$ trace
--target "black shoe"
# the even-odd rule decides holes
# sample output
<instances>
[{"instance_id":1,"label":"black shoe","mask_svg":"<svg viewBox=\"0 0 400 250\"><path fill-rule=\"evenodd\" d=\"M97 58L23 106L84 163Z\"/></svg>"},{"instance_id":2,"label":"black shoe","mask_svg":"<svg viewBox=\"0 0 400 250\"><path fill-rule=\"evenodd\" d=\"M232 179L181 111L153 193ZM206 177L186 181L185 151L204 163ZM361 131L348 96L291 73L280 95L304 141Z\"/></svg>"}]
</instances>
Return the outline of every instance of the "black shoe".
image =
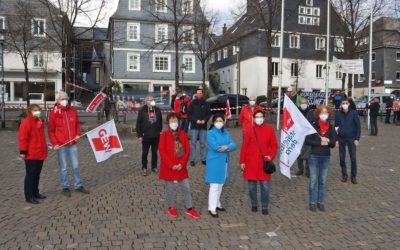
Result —
<instances>
[{"instance_id":1,"label":"black shoe","mask_svg":"<svg viewBox=\"0 0 400 250\"><path fill-rule=\"evenodd\" d=\"M303 175L304 172L303 171L299 171L294 174L297 176L299 176Z\"/></svg>"},{"instance_id":2,"label":"black shoe","mask_svg":"<svg viewBox=\"0 0 400 250\"><path fill-rule=\"evenodd\" d=\"M268 215L269 213L268 209L262 209L262 214L264 215Z\"/></svg>"},{"instance_id":3,"label":"black shoe","mask_svg":"<svg viewBox=\"0 0 400 250\"><path fill-rule=\"evenodd\" d=\"M310 178L310 173L306 172L305 175L307 178Z\"/></svg>"},{"instance_id":4,"label":"black shoe","mask_svg":"<svg viewBox=\"0 0 400 250\"><path fill-rule=\"evenodd\" d=\"M225 208L221 207L217 207L216 210L219 211L224 212L227 210Z\"/></svg>"},{"instance_id":5,"label":"black shoe","mask_svg":"<svg viewBox=\"0 0 400 250\"><path fill-rule=\"evenodd\" d=\"M65 188L62 190L62 194L67 197L71 197L71 192L69 188Z\"/></svg>"},{"instance_id":6,"label":"black shoe","mask_svg":"<svg viewBox=\"0 0 400 250\"><path fill-rule=\"evenodd\" d=\"M314 204L310 204L309 207L310 211L315 212L316 212L316 205Z\"/></svg>"},{"instance_id":7,"label":"black shoe","mask_svg":"<svg viewBox=\"0 0 400 250\"><path fill-rule=\"evenodd\" d=\"M37 199L46 199L47 197L41 194L36 195L34 198Z\"/></svg>"},{"instance_id":8,"label":"black shoe","mask_svg":"<svg viewBox=\"0 0 400 250\"><path fill-rule=\"evenodd\" d=\"M256 207L252 207L251 210L253 212L257 212L258 210L258 208Z\"/></svg>"},{"instance_id":9,"label":"black shoe","mask_svg":"<svg viewBox=\"0 0 400 250\"><path fill-rule=\"evenodd\" d=\"M82 187L76 189L76 191L80 192L84 194L90 194L90 191L86 189L82 186Z\"/></svg>"},{"instance_id":10,"label":"black shoe","mask_svg":"<svg viewBox=\"0 0 400 250\"><path fill-rule=\"evenodd\" d=\"M210 211L209 210L209 214L214 218L218 218L219 217L217 212L216 214L215 212L215 214Z\"/></svg>"},{"instance_id":11,"label":"black shoe","mask_svg":"<svg viewBox=\"0 0 400 250\"><path fill-rule=\"evenodd\" d=\"M202 164L205 165L206 165L206 161L202 161Z\"/></svg>"},{"instance_id":12,"label":"black shoe","mask_svg":"<svg viewBox=\"0 0 400 250\"><path fill-rule=\"evenodd\" d=\"M34 198L29 198L27 199L26 200L27 203L36 204L34 205L39 204L41 203Z\"/></svg>"},{"instance_id":13,"label":"black shoe","mask_svg":"<svg viewBox=\"0 0 400 250\"><path fill-rule=\"evenodd\" d=\"M318 202L317 206L319 210L323 212L326 211L324 205L325 204L319 204Z\"/></svg>"},{"instance_id":14,"label":"black shoe","mask_svg":"<svg viewBox=\"0 0 400 250\"><path fill-rule=\"evenodd\" d=\"M190 166L194 167L195 166L195 162L193 161L191 161L190 164Z\"/></svg>"}]
</instances>

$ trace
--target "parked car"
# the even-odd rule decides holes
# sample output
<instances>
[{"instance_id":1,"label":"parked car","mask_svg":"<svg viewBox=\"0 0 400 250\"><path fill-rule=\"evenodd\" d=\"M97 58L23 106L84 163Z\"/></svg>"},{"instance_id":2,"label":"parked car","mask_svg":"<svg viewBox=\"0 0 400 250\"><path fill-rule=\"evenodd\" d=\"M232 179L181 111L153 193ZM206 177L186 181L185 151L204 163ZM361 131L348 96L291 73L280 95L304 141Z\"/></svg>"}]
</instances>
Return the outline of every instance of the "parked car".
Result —
<instances>
[{"instance_id":1,"label":"parked car","mask_svg":"<svg viewBox=\"0 0 400 250\"><path fill-rule=\"evenodd\" d=\"M392 94L382 93L377 93L375 94L371 94L371 98L369 100L376 98L380 99L379 100L380 108L380 113L381 115L385 113L386 103L391 96L395 97L396 96ZM355 103L359 113L361 116L365 114L366 114L366 105L368 102L368 95L365 95L355 100Z\"/></svg>"},{"instance_id":2,"label":"parked car","mask_svg":"<svg viewBox=\"0 0 400 250\"><path fill-rule=\"evenodd\" d=\"M211 109L223 109L221 110L212 110L212 114L220 113L224 114L225 112L226 105L228 98L230 103L231 111L232 115L236 114L236 109L232 109L232 108L236 108L236 101L237 95L231 94L221 94L223 95L219 95L208 98L206 101L210 106ZM241 110L240 106L241 107L248 104L249 99L248 97L243 95L239 95L239 113Z\"/></svg>"}]
</instances>

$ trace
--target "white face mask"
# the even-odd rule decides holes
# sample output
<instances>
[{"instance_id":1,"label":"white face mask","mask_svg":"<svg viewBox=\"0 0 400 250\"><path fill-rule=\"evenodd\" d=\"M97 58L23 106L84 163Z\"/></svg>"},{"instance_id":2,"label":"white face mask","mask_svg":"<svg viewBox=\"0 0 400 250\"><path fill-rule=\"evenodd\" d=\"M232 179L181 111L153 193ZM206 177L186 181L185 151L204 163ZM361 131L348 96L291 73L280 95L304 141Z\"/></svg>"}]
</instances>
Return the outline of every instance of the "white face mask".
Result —
<instances>
[{"instance_id":1,"label":"white face mask","mask_svg":"<svg viewBox=\"0 0 400 250\"><path fill-rule=\"evenodd\" d=\"M255 123L260 126L261 125L264 123L264 118L260 117L256 117L258 118L255 118Z\"/></svg>"},{"instance_id":2,"label":"white face mask","mask_svg":"<svg viewBox=\"0 0 400 250\"><path fill-rule=\"evenodd\" d=\"M256 102L257 101L249 101L250 106L255 106Z\"/></svg>"},{"instance_id":3,"label":"white face mask","mask_svg":"<svg viewBox=\"0 0 400 250\"><path fill-rule=\"evenodd\" d=\"M41 117L41 111L33 111L32 114L34 117L39 118Z\"/></svg>"},{"instance_id":4,"label":"white face mask","mask_svg":"<svg viewBox=\"0 0 400 250\"><path fill-rule=\"evenodd\" d=\"M176 129L177 131L178 125L179 127L178 123L174 122L172 123L170 123L169 126L171 129L175 131Z\"/></svg>"},{"instance_id":5,"label":"white face mask","mask_svg":"<svg viewBox=\"0 0 400 250\"><path fill-rule=\"evenodd\" d=\"M347 104L343 104L342 106L343 110L348 110L349 109L349 105Z\"/></svg>"},{"instance_id":6,"label":"white face mask","mask_svg":"<svg viewBox=\"0 0 400 250\"><path fill-rule=\"evenodd\" d=\"M321 113L319 116L320 119L325 122L326 121L328 120L329 115L325 113Z\"/></svg>"},{"instance_id":7,"label":"white face mask","mask_svg":"<svg viewBox=\"0 0 400 250\"><path fill-rule=\"evenodd\" d=\"M154 107L156 104L154 100L150 102L150 105Z\"/></svg>"},{"instance_id":8,"label":"white face mask","mask_svg":"<svg viewBox=\"0 0 400 250\"><path fill-rule=\"evenodd\" d=\"M224 124L221 122L216 122L215 124L214 122L214 127L215 127L219 130L223 128Z\"/></svg>"},{"instance_id":9,"label":"white face mask","mask_svg":"<svg viewBox=\"0 0 400 250\"><path fill-rule=\"evenodd\" d=\"M60 103L61 106L66 107L68 104L68 100L61 100Z\"/></svg>"},{"instance_id":10,"label":"white face mask","mask_svg":"<svg viewBox=\"0 0 400 250\"><path fill-rule=\"evenodd\" d=\"M306 110L308 108L308 104L300 104L300 108L303 110Z\"/></svg>"}]
</instances>

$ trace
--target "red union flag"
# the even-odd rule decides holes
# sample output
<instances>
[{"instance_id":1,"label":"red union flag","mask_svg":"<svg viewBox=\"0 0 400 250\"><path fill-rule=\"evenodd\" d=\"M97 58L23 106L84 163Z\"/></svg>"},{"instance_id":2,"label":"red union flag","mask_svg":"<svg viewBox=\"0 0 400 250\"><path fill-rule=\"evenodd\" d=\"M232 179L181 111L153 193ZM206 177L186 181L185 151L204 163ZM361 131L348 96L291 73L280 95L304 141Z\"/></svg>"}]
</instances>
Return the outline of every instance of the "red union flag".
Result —
<instances>
[{"instance_id":1,"label":"red union flag","mask_svg":"<svg viewBox=\"0 0 400 250\"><path fill-rule=\"evenodd\" d=\"M114 120L112 120L96 128L87 133L88 138L95 155L97 162L101 162L106 160L113 155L123 151L123 150L116 128Z\"/></svg>"},{"instance_id":2,"label":"red union flag","mask_svg":"<svg viewBox=\"0 0 400 250\"><path fill-rule=\"evenodd\" d=\"M226 107L225 112L225 118L227 119L231 119L232 116L230 106L229 99L227 99Z\"/></svg>"},{"instance_id":3,"label":"red union flag","mask_svg":"<svg viewBox=\"0 0 400 250\"><path fill-rule=\"evenodd\" d=\"M88 106L86 110L88 112L95 112L99 105L103 102L106 97L106 96L107 95L102 92L100 92L91 102Z\"/></svg>"}]
</instances>

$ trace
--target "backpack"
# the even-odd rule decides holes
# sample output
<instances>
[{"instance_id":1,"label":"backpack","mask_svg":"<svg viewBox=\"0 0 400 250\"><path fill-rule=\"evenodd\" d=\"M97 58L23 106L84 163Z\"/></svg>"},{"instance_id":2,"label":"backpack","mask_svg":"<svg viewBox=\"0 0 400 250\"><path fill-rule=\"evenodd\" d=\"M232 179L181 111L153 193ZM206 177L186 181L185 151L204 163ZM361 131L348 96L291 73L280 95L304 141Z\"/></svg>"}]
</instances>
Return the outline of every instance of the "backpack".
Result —
<instances>
[{"instance_id":1,"label":"backpack","mask_svg":"<svg viewBox=\"0 0 400 250\"><path fill-rule=\"evenodd\" d=\"M180 110L181 114L187 114L187 105L185 101L182 101L180 105Z\"/></svg>"}]
</instances>

